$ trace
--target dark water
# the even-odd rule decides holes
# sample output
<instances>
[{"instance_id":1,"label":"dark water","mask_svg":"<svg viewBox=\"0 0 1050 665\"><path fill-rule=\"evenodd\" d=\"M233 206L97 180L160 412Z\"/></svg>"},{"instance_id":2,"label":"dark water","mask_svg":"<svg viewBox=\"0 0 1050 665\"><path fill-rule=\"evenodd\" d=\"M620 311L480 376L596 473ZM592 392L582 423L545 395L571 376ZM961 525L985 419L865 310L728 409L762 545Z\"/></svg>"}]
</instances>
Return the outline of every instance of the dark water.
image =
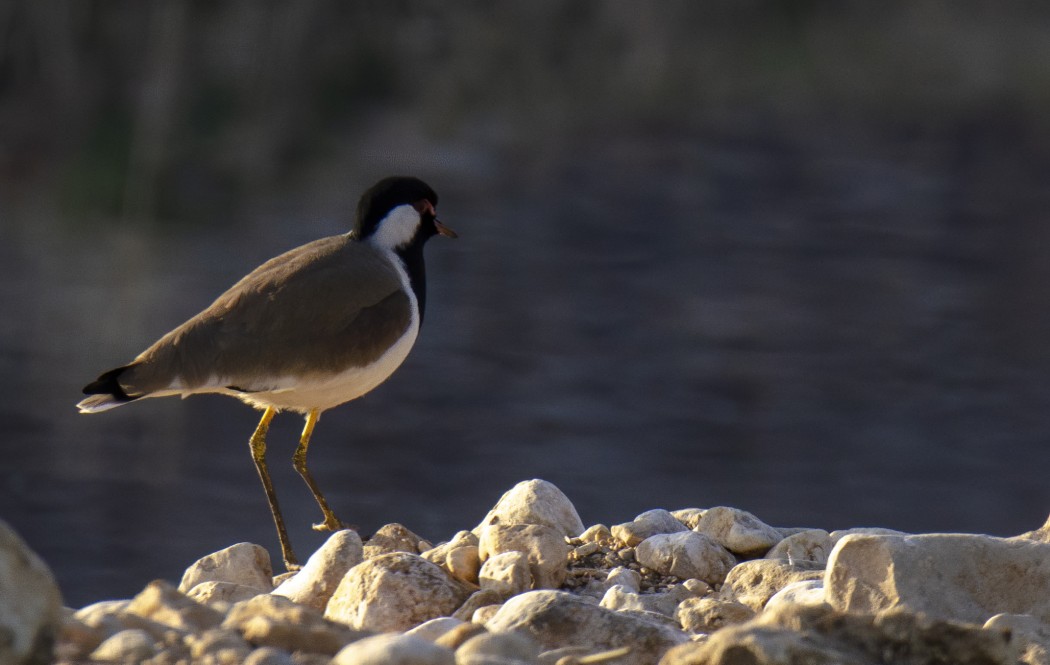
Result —
<instances>
[{"instance_id":1,"label":"dark water","mask_svg":"<svg viewBox=\"0 0 1050 665\"><path fill-rule=\"evenodd\" d=\"M311 448L311 467L337 513L367 531L395 520L434 540L475 525L501 493L520 480L541 476L564 489L587 524L623 522L646 508L734 505L776 525L833 528L874 525L913 531L971 531L1007 535L1037 527L1048 514L1050 277L1044 184L1014 144L983 136L909 138L859 145L824 136L788 141L734 137L646 135L564 147L541 162L496 150L439 157L417 169L442 193L441 217L462 235L455 243L438 238L428 246L429 306L421 339L401 371L374 393L323 415ZM257 263L296 244L345 229L324 201L304 198L250 211L228 227L136 228L105 221L63 219L48 208L16 210L3 224L0 248L0 512L51 565L71 606L132 595L157 576L175 581L194 559L235 542L256 541L278 556L272 525L246 446L258 414L224 397L152 400L91 417L74 413L80 387L102 371L121 363L198 309ZM270 466L301 557L323 542L308 526L320 513L289 463L302 420L282 414L270 429ZM375 177L413 164L381 162L346 175L357 191Z\"/></svg>"}]
</instances>

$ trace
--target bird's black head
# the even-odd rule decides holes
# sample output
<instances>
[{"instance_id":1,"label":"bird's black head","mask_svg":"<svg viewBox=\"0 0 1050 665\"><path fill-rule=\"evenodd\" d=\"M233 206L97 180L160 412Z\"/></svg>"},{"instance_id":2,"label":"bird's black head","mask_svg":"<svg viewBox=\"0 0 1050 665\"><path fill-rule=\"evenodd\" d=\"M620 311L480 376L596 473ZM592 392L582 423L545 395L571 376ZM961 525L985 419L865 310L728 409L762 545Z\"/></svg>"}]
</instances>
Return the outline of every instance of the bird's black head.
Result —
<instances>
[{"instance_id":1,"label":"bird's black head","mask_svg":"<svg viewBox=\"0 0 1050 665\"><path fill-rule=\"evenodd\" d=\"M436 206L439 198L434 190L420 179L412 177L396 176L382 179L363 194L358 204L353 234L362 239L370 239L377 244L393 250L412 244L420 243L437 233L455 238L454 233L436 219Z\"/></svg>"}]
</instances>

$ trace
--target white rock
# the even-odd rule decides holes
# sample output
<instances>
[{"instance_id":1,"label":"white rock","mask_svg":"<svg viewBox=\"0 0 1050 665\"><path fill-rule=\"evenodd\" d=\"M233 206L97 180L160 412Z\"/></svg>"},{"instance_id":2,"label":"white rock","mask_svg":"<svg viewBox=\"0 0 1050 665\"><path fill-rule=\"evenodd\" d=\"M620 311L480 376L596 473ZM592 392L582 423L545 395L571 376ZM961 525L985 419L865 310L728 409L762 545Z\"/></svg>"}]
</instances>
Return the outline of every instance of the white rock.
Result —
<instances>
[{"instance_id":1,"label":"white rock","mask_svg":"<svg viewBox=\"0 0 1050 665\"><path fill-rule=\"evenodd\" d=\"M243 665L296 665L296 662L288 652L272 647L263 647L253 650L244 660Z\"/></svg>"},{"instance_id":2,"label":"white rock","mask_svg":"<svg viewBox=\"0 0 1050 665\"><path fill-rule=\"evenodd\" d=\"M134 615L179 630L191 632L217 627L222 621L222 615L214 609L193 600L177 590L169 583L162 580L155 580L147 585L124 609L125 615Z\"/></svg>"},{"instance_id":3,"label":"white rock","mask_svg":"<svg viewBox=\"0 0 1050 665\"><path fill-rule=\"evenodd\" d=\"M826 604L823 578L799 581L788 584L771 596L764 606L764 612L784 604L805 605L809 606Z\"/></svg>"},{"instance_id":4,"label":"white rock","mask_svg":"<svg viewBox=\"0 0 1050 665\"><path fill-rule=\"evenodd\" d=\"M568 555L572 548L561 533L553 528L543 525L521 524L505 525L496 524L486 526L482 529L479 540L479 552L481 560L485 562L493 556L506 552L522 552L527 556L534 587L539 588L557 588L565 581L568 570Z\"/></svg>"},{"instance_id":5,"label":"white rock","mask_svg":"<svg viewBox=\"0 0 1050 665\"><path fill-rule=\"evenodd\" d=\"M485 625L493 633L520 631L534 638L545 651L571 645L584 647L594 651L606 651L626 646L631 648L630 652L617 661L617 665L646 665L657 662L662 654L671 647L689 639L684 632L670 628L662 623L641 618L627 613L611 611L565 592L551 591L531 591L511 598Z\"/></svg>"},{"instance_id":6,"label":"white rock","mask_svg":"<svg viewBox=\"0 0 1050 665\"><path fill-rule=\"evenodd\" d=\"M886 528L874 527L859 527L832 531L829 536L834 544L835 544L844 537L848 535L858 534L863 535L909 535L904 532Z\"/></svg>"},{"instance_id":7,"label":"white rock","mask_svg":"<svg viewBox=\"0 0 1050 665\"><path fill-rule=\"evenodd\" d=\"M471 617L471 623L479 625L486 625L491 618L498 612L502 605L491 605L478 608Z\"/></svg>"},{"instance_id":8,"label":"white rock","mask_svg":"<svg viewBox=\"0 0 1050 665\"><path fill-rule=\"evenodd\" d=\"M254 646L267 646L289 652L298 651L309 653L332 655L349 643L362 637L362 633L353 630L342 624L326 620L319 611L311 607L295 603L285 597L266 593L233 605L221 625L224 629L236 631Z\"/></svg>"},{"instance_id":9,"label":"white rock","mask_svg":"<svg viewBox=\"0 0 1050 665\"><path fill-rule=\"evenodd\" d=\"M432 548L430 543L401 524L397 523L390 523L379 528L368 540L364 545L363 554L366 559L394 552L406 552L414 555Z\"/></svg>"},{"instance_id":10,"label":"white rock","mask_svg":"<svg viewBox=\"0 0 1050 665\"><path fill-rule=\"evenodd\" d=\"M464 621L451 617L439 617L425 622L405 632L405 635L408 635L422 638L432 642L451 630L465 623Z\"/></svg>"},{"instance_id":11,"label":"white rock","mask_svg":"<svg viewBox=\"0 0 1050 665\"><path fill-rule=\"evenodd\" d=\"M762 556L780 541L782 537L779 531L763 522L747 511L728 507L716 507L705 511L695 531L709 536L731 552L746 558Z\"/></svg>"},{"instance_id":12,"label":"white rock","mask_svg":"<svg viewBox=\"0 0 1050 665\"><path fill-rule=\"evenodd\" d=\"M530 589L533 583L528 557L525 553L516 551L508 551L490 556L482 565L478 578L481 589L493 590L505 599L524 592Z\"/></svg>"},{"instance_id":13,"label":"white rock","mask_svg":"<svg viewBox=\"0 0 1050 665\"><path fill-rule=\"evenodd\" d=\"M710 633L726 626L746 622L755 616L755 611L749 607L737 602L711 598L688 598L679 604L675 615L681 626L686 630L696 633Z\"/></svg>"},{"instance_id":14,"label":"white rock","mask_svg":"<svg viewBox=\"0 0 1050 665\"><path fill-rule=\"evenodd\" d=\"M635 517L633 521L612 526L611 532L614 537L628 546L635 546L651 536L659 534L666 534L687 531L687 527L669 512L662 509L653 509L645 512Z\"/></svg>"},{"instance_id":15,"label":"white rock","mask_svg":"<svg viewBox=\"0 0 1050 665\"><path fill-rule=\"evenodd\" d=\"M253 597L262 593L259 589L229 582L222 582L212 581L202 583L193 587L186 595L194 601L208 605L221 612L225 611L230 605Z\"/></svg>"},{"instance_id":16,"label":"white rock","mask_svg":"<svg viewBox=\"0 0 1050 665\"><path fill-rule=\"evenodd\" d=\"M487 525L507 525L520 524L541 525L553 528L564 536L575 537L585 529L575 508L565 495L553 484L543 480L535 479L521 482L502 496L495 506L473 531L480 536L482 528Z\"/></svg>"},{"instance_id":17,"label":"white rock","mask_svg":"<svg viewBox=\"0 0 1050 665\"><path fill-rule=\"evenodd\" d=\"M809 561L822 564L826 563L831 550L835 545L827 531L817 529L808 529L797 532L785 537L766 554L765 558L772 559L782 559L791 562Z\"/></svg>"},{"instance_id":18,"label":"white rock","mask_svg":"<svg viewBox=\"0 0 1050 665\"><path fill-rule=\"evenodd\" d=\"M707 536L691 531L683 531L670 534L659 534L649 537L635 548L635 556L638 563L663 575L673 575L684 579L693 578L699 579L711 584L720 584L737 560L723 547Z\"/></svg>"},{"instance_id":19,"label":"white rock","mask_svg":"<svg viewBox=\"0 0 1050 665\"><path fill-rule=\"evenodd\" d=\"M61 596L53 575L46 565L7 523L0 520L0 624L4 629L2 652L15 662L50 662L53 642L61 626Z\"/></svg>"},{"instance_id":20,"label":"white rock","mask_svg":"<svg viewBox=\"0 0 1050 665\"><path fill-rule=\"evenodd\" d=\"M354 628L375 631L404 631L433 618L450 615L460 606L470 593L469 587L453 579L441 568L417 555L395 552L367 560L351 569L342 580L326 607L325 614L327 618L347 624Z\"/></svg>"},{"instance_id":21,"label":"white rock","mask_svg":"<svg viewBox=\"0 0 1050 665\"><path fill-rule=\"evenodd\" d=\"M432 642L419 637L396 634L382 634L362 639L346 646L332 659L332 665L455 665L455 657L452 650L436 645Z\"/></svg>"},{"instance_id":22,"label":"white rock","mask_svg":"<svg viewBox=\"0 0 1050 665\"><path fill-rule=\"evenodd\" d=\"M813 580L822 580L824 576L823 567L807 561L793 564L783 560L771 559L758 559L740 563L729 572L721 589L720 595L723 600L734 600L747 605L757 612L762 610L771 597L790 584L800 581Z\"/></svg>"},{"instance_id":23,"label":"white rock","mask_svg":"<svg viewBox=\"0 0 1050 665\"><path fill-rule=\"evenodd\" d=\"M604 583L606 589L619 585L636 593L640 592L641 580L641 576L639 572L622 566L618 566L610 570Z\"/></svg>"},{"instance_id":24,"label":"white rock","mask_svg":"<svg viewBox=\"0 0 1050 665\"><path fill-rule=\"evenodd\" d=\"M201 558L186 570L178 587L179 591L184 593L201 583L211 581L229 582L255 588L265 593L273 590L272 578L273 574L269 554L263 547L249 543L239 543Z\"/></svg>"},{"instance_id":25,"label":"white rock","mask_svg":"<svg viewBox=\"0 0 1050 665\"><path fill-rule=\"evenodd\" d=\"M129 629L118 632L104 641L91 655L92 660L108 662L127 663L138 663L157 654L159 650L152 636L143 630L135 629Z\"/></svg>"},{"instance_id":26,"label":"white rock","mask_svg":"<svg viewBox=\"0 0 1050 665\"><path fill-rule=\"evenodd\" d=\"M839 541L829 559L825 581L827 600L834 608L849 612L873 613L895 608L924 613L930 617L982 624L997 613L1030 614L1045 623L1050 622L1050 545L1027 539L1009 539L967 534L926 534L909 536L849 535Z\"/></svg>"},{"instance_id":27,"label":"white rock","mask_svg":"<svg viewBox=\"0 0 1050 665\"><path fill-rule=\"evenodd\" d=\"M454 612L453 617L461 620L467 622L471 620L476 610L483 607L501 603L505 599L502 595L491 589L480 589L469 596L465 602Z\"/></svg>"},{"instance_id":28,"label":"white rock","mask_svg":"<svg viewBox=\"0 0 1050 665\"><path fill-rule=\"evenodd\" d=\"M695 508L686 508L672 511L671 514L690 529L694 529L700 522L707 509Z\"/></svg>"},{"instance_id":29,"label":"white rock","mask_svg":"<svg viewBox=\"0 0 1050 665\"><path fill-rule=\"evenodd\" d=\"M579 539L585 543L594 543L596 544L608 541L612 538L611 530L605 524L596 524L588 528L579 535Z\"/></svg>"},{"instance_id":30,"label":"white rock","mask_svg":"<svg viewBox=\"0 0 1050 665\"><path fill-rule=\"evenodd\" d=\"M531 665L537 662L540 650L539 644L533 639L521 633L490 633L484 632L470 638L456 649L455 658L457 665Z\"/></svg>"},{"instance_id":31,"label":"white rock","mask_svg":"<svg viewBox=\"0 0 1050 665\"><path fill-rule=\"evenodd\" d=\"M678 604L683 600L682 594L669 592L642 594L636 591L620 585L614 585L608 589L598 605L604 608L617 611L648 612L673 617Z\"/></svg>"},{"instance_id":32,"label":"white rock","mask_svg":"<svg viewBox=\"0 0 1050 665\"><path fill-rule=\"evenodd\" d=\"M443 566L453 578L468 584L478 584L481 564L479 553L479 547L475 545L466 545L449 550Z\"/></svg>"},{"instance_id":33,"label":"white rock","mask_svg":"<svg viewBox=\"0 0 1050 665\"><path fill-rule=\"evenodd\" d=\"M999 631L1004 631L1008 634L1012 647L1019 656L1018 661L1027 665L1050 665L1050 626L1029 615L1007 614L997 614L989 619L983 626L986 630ZM1030 538L1042 542L1048 542L1040 538Z\"/></svg>"},{"instance_id":34,"label":"white rock","mask_svg":"<svg viewBox=\"0 0 1050 665\"><path fill-rule=\"evenodd\" d=\"M308 560L299 572L279 585L272 593L284 596L295 602L310 606L323 611L339 583L348 571L363 560L363 546L359 535L353 530L347 529L333 533L326 541Z\"/></svg>"}]
</instances>

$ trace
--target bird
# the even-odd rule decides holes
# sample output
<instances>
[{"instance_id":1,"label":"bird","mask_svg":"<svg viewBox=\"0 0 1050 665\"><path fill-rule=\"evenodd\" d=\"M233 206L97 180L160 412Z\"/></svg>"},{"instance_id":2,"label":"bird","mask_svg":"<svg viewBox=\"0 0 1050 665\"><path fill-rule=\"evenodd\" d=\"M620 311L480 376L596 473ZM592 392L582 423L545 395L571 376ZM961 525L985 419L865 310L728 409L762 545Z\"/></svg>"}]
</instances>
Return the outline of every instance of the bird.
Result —
<instances>
[{"instance_id":1,"label":"bird","mask_svg":"<svg viewBox=\"0 0 1050 665\"><path fill-rule=\"evenodd\" d=\"M248 443L275 524L285 566L289 570L299 569L266 463L266 434L276 412L289 411L305 415L305 425L293 458L293 466L305 482L321 509L323 521L312 526L321 532L352 528L337 518L312 477L305 460L315 425L323 412L368 393L389 378L407 357L419 334L426 305L426 282L423 247L432 236L459 237L436 217L437 193L416 177L394 176L382 179L361 195L350 232L313 241L270 259L242 278L199 313L166 334L127 364L105 372L82 389L87 397L76 405L81 413L97 413L145 398L213 393L232 396L264 412Z\"/></svg>"}]
</instances>

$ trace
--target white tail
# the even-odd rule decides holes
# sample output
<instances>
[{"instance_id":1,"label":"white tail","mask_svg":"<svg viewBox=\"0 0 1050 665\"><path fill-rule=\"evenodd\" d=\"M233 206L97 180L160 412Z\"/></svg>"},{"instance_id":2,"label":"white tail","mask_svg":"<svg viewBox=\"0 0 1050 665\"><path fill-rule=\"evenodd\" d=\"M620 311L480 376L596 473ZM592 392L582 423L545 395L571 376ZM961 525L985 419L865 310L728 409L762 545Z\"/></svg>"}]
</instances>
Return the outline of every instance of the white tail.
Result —
<instances>
[{"instance_id":1,"label":"white tail","mask_svg":"<svg viewBox=\"0 0 1050 665\"><path fill-rule=\"evenodd\" d=\"M125 404L128 402L117 400L113 395L107 394L92 395L81 401L76 405L80 413L94 413L108 410Z\"/></svg>"}]
</instances>

